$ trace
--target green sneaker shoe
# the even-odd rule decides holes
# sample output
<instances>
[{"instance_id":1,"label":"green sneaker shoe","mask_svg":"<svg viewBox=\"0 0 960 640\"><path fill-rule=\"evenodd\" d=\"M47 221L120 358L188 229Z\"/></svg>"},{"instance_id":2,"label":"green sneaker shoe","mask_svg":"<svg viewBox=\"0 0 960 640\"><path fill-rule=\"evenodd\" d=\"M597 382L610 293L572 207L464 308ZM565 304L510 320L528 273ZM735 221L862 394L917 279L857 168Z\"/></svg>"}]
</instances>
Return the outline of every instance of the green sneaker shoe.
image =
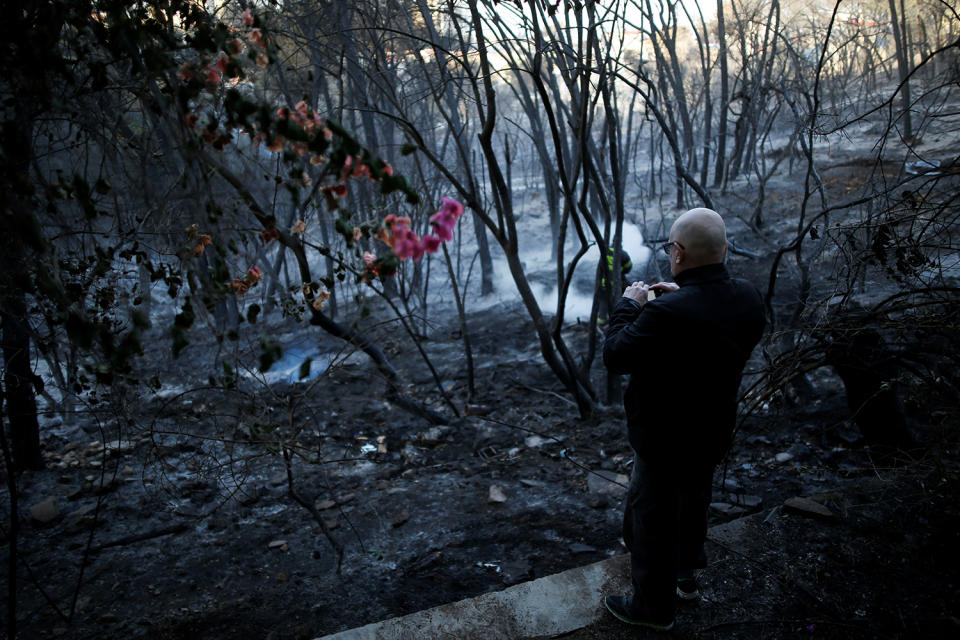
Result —
<instances>
[{"instance_id":1,"label":"green sneaker shoe","mask_svg":"<svg viewBox=\"0 0 960 640\"><path fill-rule=\"evenodd\" d=\"M652 616L638 616L631 611L633 608L632 597L628 596L614 595L607 595L604 601L606 608L618 619L628 624L645 627L661 631L667 631L673 628L674 624L674 619L655 620Z\"/></svg>"},{"instance_id":2,"label":"green sneaker shoe","mask_svg":"<svg viewBox=\"0 0 960 640\"><path fill-rule=\"evenodd\" d=\"M699 600L701 596L696 578L689 577L691 578L679 578L677 581L677 595L679 599L690 602Z\"/></svg>"}]
</instances>

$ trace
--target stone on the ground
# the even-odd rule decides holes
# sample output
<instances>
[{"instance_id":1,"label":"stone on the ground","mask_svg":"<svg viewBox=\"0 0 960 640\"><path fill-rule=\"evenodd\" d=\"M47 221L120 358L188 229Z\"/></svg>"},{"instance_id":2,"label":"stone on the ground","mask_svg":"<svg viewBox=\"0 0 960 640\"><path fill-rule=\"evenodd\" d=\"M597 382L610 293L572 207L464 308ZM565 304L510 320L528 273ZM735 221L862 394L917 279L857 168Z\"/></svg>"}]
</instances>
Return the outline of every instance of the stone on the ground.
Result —
<instances>
[{"instance_id":1,"label":"stone on the ground","mask_svg":"<svg viewBox=\"0 0 960 640\"><path fill-rule=\"evenodd\" d=\"M629 477L623 474L619 474L613 471L597 470L587 475L587 483L589 492L617 496L623 493L629 483Z\"/></svg>"},{"instance_id":2,"label":"stone on the ground","mask_svg":"<svg viewBox=\"0 0 960 640\"><path fill-rule=\"evenodd\" d=\"M59 517L60 512L56 497L50 497L43 501L32 505L29 509L31 518L36 522L43 524L50 523Z\"/></svg>"},{"instance_id":3,"label":"stone on the ground","mask_svg":"<svg viewBox=\"0 0 960 640\"><path fill-rule=\"evenodd\" d=\"M404 509L400 512L393 518L391 523L394 528L401 526L409 520L410 516L408 509Z\"/></svg>"},{"instance_id":4,"label":"stone on the ground","mask_svg":"<svg viewBox=\"0 0 960 640\"><path fill-rule=\"evenodd\" d=\"M416 447L407 442L400 452L400 454L406 464L412 466L421 466L426 464L427 459L423 452L419 451Z\"/></svg>"},{"instance_id":5,"label":"stone on the ground","mask_svg":"<svg viewBox=\"0 0 960 640\"><path fill-rule=\"evenodd\" d=\"M488 493L488 503L505 503L508 499L502 487L495 484L494 485L490 485Z\"/></svg>"},{"instance_id":6,"label":"stone on the ground","mask_svg":"<svg viewBox=\"0 0 960 640\"><path fill-rule=\"evenodd\" d=\"M540 447L544 443L544 439L540 436L536 435L532 435L525 438L525 445L530 448L535 448Z\"/></svg>"},{"instance_id":7,"label":"stone on the ground","mask_svg":"<svg viewBox=\"0 0 960 640\"><path fill-rule=\"evenodd\" d=\"M725 515L743 515L747 510L742 507L726 502L713 502L709 505L711 509Z\"/></svg>"},{"instance_id":8,"label":"stone on the ground","mask_svg":"<svg viewBox=\"0 0 960 640\"><path fill-rule=\"evenodd\" d=\"M822 504L808 498L802 497L795 497L789 499L784 502L784 507L789 511L810 517L817 517L827 519L833 519L834 515L832 511Z\"/></svg>"}]
</instances>

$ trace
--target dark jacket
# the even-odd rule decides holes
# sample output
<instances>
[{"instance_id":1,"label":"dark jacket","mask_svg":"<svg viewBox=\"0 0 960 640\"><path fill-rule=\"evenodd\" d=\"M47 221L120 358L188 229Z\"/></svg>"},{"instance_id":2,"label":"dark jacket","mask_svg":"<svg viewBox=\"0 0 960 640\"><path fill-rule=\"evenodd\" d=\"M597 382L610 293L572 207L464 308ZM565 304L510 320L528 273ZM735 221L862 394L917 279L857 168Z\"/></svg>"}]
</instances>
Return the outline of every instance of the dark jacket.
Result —
<instances>
[{"instance_id":1,"label":"dark jacket","mask_svg":"<svg viewBox=\"0 0 960 640\"><path fill-rule=\"evenodd\" d=\"M639 456L648 459L681 464L684 460L717 463L729 446L736 417L736 402L743 369L750 354L762 336L765 320L761 296L754 286L745 281L731 278L722 263L684 270L674 278L680 289L649 302L643 307L628 298L621 298L611 316L604 344L603 359L610 372L631 375L624 399L630 443Z\"/></svg>"}]
</instances>

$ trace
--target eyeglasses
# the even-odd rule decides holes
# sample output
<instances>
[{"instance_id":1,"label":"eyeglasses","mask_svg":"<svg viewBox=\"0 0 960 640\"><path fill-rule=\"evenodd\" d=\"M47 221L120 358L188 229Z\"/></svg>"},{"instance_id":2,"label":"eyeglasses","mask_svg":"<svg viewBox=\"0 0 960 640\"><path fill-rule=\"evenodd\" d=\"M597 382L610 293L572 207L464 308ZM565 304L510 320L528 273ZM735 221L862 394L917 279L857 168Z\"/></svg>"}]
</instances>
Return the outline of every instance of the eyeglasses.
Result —
<instances>
[{"instance_id":1,"label":"eyeglasses","mask_svg":"<svg viewBox=\"0 0 960 640\"><path fill-rule=\"evenodd\" d=\"M671 252L673 245L675 245L681 249L681 250L685 250L685 247L681 243L674 241L670 241L661 245L661 248L665 254L669 256Z\"/></svg>"}]
</instances>

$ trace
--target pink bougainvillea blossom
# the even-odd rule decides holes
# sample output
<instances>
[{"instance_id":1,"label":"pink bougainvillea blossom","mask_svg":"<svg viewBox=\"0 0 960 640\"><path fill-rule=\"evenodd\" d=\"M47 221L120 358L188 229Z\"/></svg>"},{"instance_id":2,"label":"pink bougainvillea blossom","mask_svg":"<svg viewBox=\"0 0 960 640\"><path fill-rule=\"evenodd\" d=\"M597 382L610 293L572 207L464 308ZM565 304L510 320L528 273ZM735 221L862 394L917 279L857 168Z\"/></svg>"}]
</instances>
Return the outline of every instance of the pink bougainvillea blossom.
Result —
<instances>
[{"instance_id":1,"label":"pink bougainvillea blossom","mask_svg":"<svg viewBox=\"0 0 960 640\"><path fill-rule=\"evenodd\" d=\"M441 200L443 204L439 213L444 213L453 217L455 222L463 214L464 210L463 205L457 200L447 197L442 197Z\"/></svg>"},{"instance_id":2,"label":"pink bougainvillea blossom","mask_svg":"<svg viewBox=\"0 0 960 640\"><path fill-rule=\"evenodd\" d=\"M376 254L366 250L363 254L364 270L360 277L360 281L366 283L371 281L377 277L380 273L380 263Z\"/></svg>"},{"instance_id":3,"label":"pink bougainvillea blossom","mask_svg":"<svg viewBox=\"0 0 960 640\"><path fill-rule=\"evenodd\" d=\"M463 212L463 206L457 201L443 196L441 208L429 219L434 228L436 235L444 242L451 240L453 236L452 231Z\"/></svg>"},{"instance_id":4,"label":"pink bougainvillea blossom","mask_svg":"<svg viewBox=\"0 0 960 640\"><path fill-rule=\"evenodd\" d=\"M297 220L292 227L290 231L291 234L300 234L304 233L306 229L306 225L305 221L301 220Z\"/></svg>"},{"instance_id":5,"label":"pink bougainvillea blossom","mask_svg":"<svg viewBox=\"0 0 960 640\"><path fill-rule=\"evenodd\" d=\"M392 230L393 250L394 254L401 260L412 258L418 259L423 250L419 248L419 239L415 233L410 230L404 225L395 225Z\"/></svg>"},{"instance_id":6,"label":"pink bougainvillea blossom","mask_svg":"<svg viewBox=\"0 0 960 640\"><path fill-rule=\"evenodd\" d=\"M431 234L427 234L421 239L421 243L424 253L431 254L436 253L439 249L441 242L440 238L438 236Z\"/></svg>"},{"instance_id":7,"label":"pink bougainvillea blossom","mask_svg":"<svg viewBox=\"0 0 960 640\"><path fill-rule=\"evenodd\" d=\"M380 231L379 237L387 246L391 248L395 256L400 260L411 258L418 261L425 254L433 254L438 251L441 243L452 239L453 235L452 231L463 212L463 207L458 201L448 198L442 198L443 203L440 209L430 219L435 233L425 235L421 238L409 228L411 223L409 218L390 214L383 221Z\"/></svg>"},{"instance_id":8,"label":"pink bougainvillea blossom","mask_svg":"<svg viewBox=\"0 0 960 640\"><path fill-rule=\"evenodd\" d=\"M252 10L248 8L243 12L242 17L244 25L249 26L253 24L254 20L253 13L252 15Z\"/></svg>"}]
</instances>

